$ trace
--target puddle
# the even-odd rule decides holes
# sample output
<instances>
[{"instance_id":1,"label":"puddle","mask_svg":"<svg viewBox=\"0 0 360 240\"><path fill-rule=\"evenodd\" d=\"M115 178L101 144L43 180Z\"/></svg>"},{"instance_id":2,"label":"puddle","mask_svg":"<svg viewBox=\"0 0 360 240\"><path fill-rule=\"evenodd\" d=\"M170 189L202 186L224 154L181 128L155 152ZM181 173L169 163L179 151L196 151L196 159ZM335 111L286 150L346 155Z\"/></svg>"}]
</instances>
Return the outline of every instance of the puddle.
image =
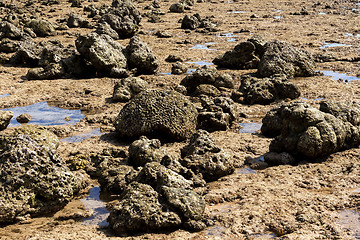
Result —
<instances>
[{"instance_id":1,"label":"puddle","mask_svg":"<svg viewBox=\"0 0 360 240\"><path fill-rule=\"evenodd\" d=\"M28 106L11 108L3 109L2 110L6 111L11 111L14 113L14 117L11 120L9 127L20 126L21 124L16 121L16 117L24 113L29 113L32 117L32 121L31 119L30 124L44 125L61 125L68 124L73 125L80 121L85 115L81 113L81 110L73 110L58 108L60 107L51 106L46 102L41 102ZM65 117L70 117L70 120L68 121L65 120Z\"/></svg>"},{"instance_id":2,"label":"puddle","mask_svg":"<svg viewBox=\"0 0 360 240\"><path fill-rule=\"evenodd\" d=\"M167 72L169 73L160 73L158 74L165 75L171 75L171 72Z\"/></svg>"},{"instance_id":3,"label":"puddle","mask_svg":"<svg viewBox=\"0 0 360 240\"><path fill-rule=\"evenodd\" d=\"M349 33L345 33L345 36L354 37L360 37L360 34L356 34L356 35Z\"/></svg>"},{"instance_id":4,"label":"puddle","mask_svg":"<svg viewBox=\"0 0 360 240\"><path fill-rule=\"evenodd\" d=\"M102 135L102 134L99 127L90 132L84 133L77 135L69 137L60 140L63 142L74 143L75 143L83 141L83 140L91 138L93 136L97 136Z\"/></svg>"},{"instance_id":5,"label":"puddle","mask_svg":"<svg viewBox=\"0 0 360 240\"><path fill-rule=\"evenodd\" d=\"M196 71L196 69L190 69L187 71L187 75L188 74L192 73Z\"/></svg>"},{"instance_id":6,"label":"puddle","mask_svg":"<svg viewBox=\"0 0 360 240\"><path fill-rule=\"evenodd\" d=\"M259 233L255 234L252 234L248 235L250 236L254 239L273 239L277 237L275 233Z\"/></svg>"},{"instance_id":7,"label":"puddle","mask_svg":"<svg viewBox=\"0 0 360 240\"><path fill-rule=\"evenodd\" d=\"M342 79L343 82L350 82L354 80L360 80L360 78L359 78L355 76L350 76L344 73L340 73L332 71L320 71L325 75L323 76L328 76L332 78L334 80L338 80Z\"/></svg>"},{"instance_id":8,"label":"puddle","mask_svg":"<svg viewBox=\"0 0 360 240\"><path fill-rule=\"evenodd\" d=\"M350 45L337 43L328 43L324 42L324 45L321 46L320 49L330 48L337 47L346 47L344 46L348 47L352 45Z\"/></svg>"},{"instance_id":9,"label":"puddle","mask_svg":"<svg viewBox=\"0 0 360 240\"><path fill-rule=\"evenodd\" d=\"M226 13L230 14L233 13L237 14L242 13L246 13L246 11L229 11Z\"/></svg>"},{"instance_id":10,"label":"puddle","mask_svg":"<svg viewBox=\"0 0 360 240\"><path fill-rule=\"evenodd\" d=\"M219 237L223 237L225 232L227 228L224 227L219 225L216 225L211 227L207 229L206 230L206 235L208 236Z\"/></svg>"},{"instance_id":11,"label":"puddle","mask_svg":"<svg viewBox=\"0 0 360 240\"><path fill-rule=\"evenodd\" d=\"M234 38L239 36L237 35L236 35L233 33L224 33L226 34L221 34L217 35L217 37L221 37L228 38L227 42L228 41L231 42L235 42L236 40L236 38Z\"/></svg>"},{"instance_id":12,"label":"puddle","mask_svg":"<svg viewBox=\"0 0 360 240\"><path fill-rule=\"evenodd\" d=\"M283 10L274 10L274 12L281 12Z\"/></svg>"},{"instance_id":13,"label":"puddle","mask_svg":"<svg viewBox=\"0 0 360 240\"><path fill-rule=\"evenodd\" d=\"M6 97L11 95L9 94L4 94L0 95L0 97Z\"/></svg>"},{"instance_id":14,"label":"puddle","mask_svg":"<svg viewBox=\"0 0 360 240\"><path fill-rule=\"evenodd\" d=\"M105 204L104 203L100 198L100 187L98 186L94 186L90 191L89 196L83 199L81 199L81 201L84 205L86 210L93 210L93 214L90 218L85 218L82 223L84 225L96 225L105 227L108 226L107 217L109 216L109 212L106 208Z\"/></svg>"},{"instance_id":15,"label":"puddle","mask_svg":"<svg viewBox=\"0 0 360 240\"><path fill-rule=\"evenodd\" d=\"M275 19L282 19L284 17L280 16L274 16Z\"/></svg>"},{"instance_id":16,"label":"puddle","mask_svg":"<svg viewBox=\"0 0 360 240\"><path fill-rule=\"evenodd\" d=\"M321 12L317 14L321 15L327 15L327 13Z\"/></svg>"},{"instance_id":17,"label":"puddle","mask_svg":"<svg viewBox=\"0 0 360 240\"><path fill-rule=\"evenodd\" d=\"M208 47L211 45L217 44L215 42L211 42L209 43L201 44L197 44L189 49L197 49L204 50L217 51L217 49L213 49Z\"/></svg>"},{"instance_id":18,"label":"puddle","mask_svg":"<svg viewBox=\"0 0 360 240\"><path fill-rule=\"evenodd\" d=\"M324 99L325 98L319 97L321 98L310 99L303 97L300 98L304 100L309 100L320 101Z\"/></svg>"},{"instance_id":19,"label":"puddle","mask_svg":"<svg viewBox=\"0 0 360 240\"><path fill-rule=\"evenodd\" d=\"M262 124L258 123L241 123L240 126L242 127L239 131L239 133L255 133L261 129Z\"/></svg>"},{"instance_id":20,"label":"puddle","mask_svg":"<svg viewBox=\"0 0 360 240\"><path fill-rule=\"evenodd\" d=\"M200 66L209 65L207 66L211 65L215 65L211 62L209 62L205 60L201 61L195 62L187 62L185 63L192 64Z\"/></svg>"},{"instance_id":21,"label":"puddle","mask_svg":"<svg viewBox=\"0 0 360 240\"><path fill-rule=\"evenodd\" d=\"M336 222L344 228L349 230L353 233L353 237L356 239L360 239L360 213L354 210L344 210L340 212L339 213L339 220Z\"/></svg>"},{"instance_id":22,"label":"puddle","mask_svg":"<svg viewBox=\"0 0 360 240\"><path fill-rule=\"evenodd\" d=\"M236 174L253 174L257 172L249 167L246 168L242 168L236 171Z\"/></svg>"}]
</instances>

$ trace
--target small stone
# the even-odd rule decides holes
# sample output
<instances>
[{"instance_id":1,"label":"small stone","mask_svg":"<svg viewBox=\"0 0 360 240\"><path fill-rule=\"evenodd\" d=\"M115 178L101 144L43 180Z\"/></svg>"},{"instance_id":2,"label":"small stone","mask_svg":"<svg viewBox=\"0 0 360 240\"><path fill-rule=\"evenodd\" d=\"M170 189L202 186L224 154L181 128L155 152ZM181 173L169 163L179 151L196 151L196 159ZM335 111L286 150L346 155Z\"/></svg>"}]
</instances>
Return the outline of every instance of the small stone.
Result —
<instances>
[{"instance_id":1,"label":"small stone","mask_svg":"<svg viewBox=\"0 0 360 240\"><path fill-rule=\"evenodd\" d=\"M27 123L31 121L32 117L30 114L26 113L20 115L15 119L20 123Z\"/></svg>"}]
</instances>

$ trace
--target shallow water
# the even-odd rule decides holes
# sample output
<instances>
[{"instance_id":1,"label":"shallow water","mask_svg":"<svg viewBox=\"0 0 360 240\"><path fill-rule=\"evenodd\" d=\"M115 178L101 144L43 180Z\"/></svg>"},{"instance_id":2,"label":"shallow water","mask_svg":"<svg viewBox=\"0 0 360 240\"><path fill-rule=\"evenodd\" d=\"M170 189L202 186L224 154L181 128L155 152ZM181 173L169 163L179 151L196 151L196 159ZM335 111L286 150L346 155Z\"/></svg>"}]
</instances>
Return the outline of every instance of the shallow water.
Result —
<instances>
[{"instance_id":1,"label":"shallow water","mask_svg":"<svg viewBox=\"0 0 360 240\"><path fill-rule=\"evenodd\" d=\"M81 110L73 110L58 108L60 107L51 106L46 102L41 102L28 106L11 108L3 109L2 110L12 111L14 113L14 117L11 120L9 127L20 126L21 124L16 121L16 117L24 113L27 113L31 115L33 119L28 123L32 124L43 125L61 125L68 124L72 125L75 124L85 117L85 115L81 113ZM70 121L66 121L64 117L71 117Z\"/></svg>"},{"instance_id":2,"label":"shallow water","mask_svg":"<svg viewBox=\"0 0 360 240\"><path fill-rule=\"evenodd\" d=\"M236 171L236 174L253 174L257 172L249 167L246 168L242 168Z\"/></svg>"},{"instance_id":3,"label":"shallow water","mask_svg":"<svg viewBox=\"0 0 360 240\"><path fill-rule=\"evenodd\" d=\"M360 78L359 78L355 76L350 76L344 73L340 73L332 71L321 71L324 75L325 76L330 76L332 79L337 80L338 80L342 79L344 83L345 82L350 82L354 80L360 80Z\"/></svg>"},{"instance_id":4,"label":"shallow water","mask_svg":"<svg viewBox=\"0 0 360 240\"><path fill-rule=\"evenodd\" d=\"M84 225L91 225L108 226L107 217L108 217L110 213L106 208L105 204L104 203L100 198L100 186L96 186L91 189L89 194L86 198L82 199L81 198L81 202L84 204L86 210L93 210L93 214L90 218L85 218L82 223Z\"/></svg>"},{"instance_id":5,"label":"shallow water","mask_svg":"<svg viewBox=\"0 0 360 240\"><path fill-rule=\"evenodd\" d=\"M158 74L165 75L171 75L171 72L166 72L168 73L160 73Z\"/></svg>"},{"instance_id":6,"label":"shallow water","mask_svg":"<svg viewBox=\"0 0 360 240\"><path fill-rule=\"evenodd\" d=\"M211 227L207 229L206 230L206 235L208 236L219 237L223 237L225 232L227 228L224 227L219 225L216 225Z\"/></svg>"},{"instance_id":7,"label":"shallow water","mask_svg":"<svg viewBox=\"0 0 360 240\"><path fill-rule=\"evenodd\" d=\"M211 62L206 61L208 60L202 60L204 61L192 62L187 62L185 63L192 64L200 66L209 65L207 66L211 65L215 65Z\"/></svg>"},{"instance_id":8,"label":"shallow water","mask_svg":"<svg viewBox=\"0 0 360 240\"><path fill-rule=\"evenodd\" d=\"M196 69L188 69L187 74L188 74L192 73L196 71Z\"/></svg>"},{"instance_id":9,"label":"shallow water","mask_svg":"<svg viewBox=\"0 0 360 240\"><path fill-rule=\"evenodd\" d=\"M360 34L356 34L356 35L349 33L345 33L346 36L353 37L360 37Z\"/></svg>"},{"instance_id":10,"label":"shallow water","mask_svg":"<svg viewBox=\"0 0 360 240\"><path fill-rule=\"evenodd\" d=\"M321 12L317 14L321 15L327 15L327 13Z\"/></svg>"},{"instance_id":11,"label":"shallow water","mask_svg":"<svg viewBox=\"0 0 360 240\"><path fill-rule=\"evenodd\" d=\"M69 137L60 140L63 142L74 143L75 143L83 141L83 140L91 138L93 136L98 136L102 135L100 128L96 128L98 129L95 129L90 132L84 133L77 135Z\"/></svg>"},{"instance_id":12,"label":"shallow water","mask_svg":"<svg viewBox=\"0 0 360 240\"><path fill-rule=\"evenodd\" d=\"M282 19L284 17L280 16L274 16L275 19Z\"/></svg>"},{"instance_id":13,"label":"shallow water","mask_svg":"<svg viewBox=\"0 0 360 240\"><path fill-rule=\"evenodd\" d=\"M201 44L197 44L189 49L197 49L204 50L217 51L217 49L213 49L208 47L211 45L217 44L214 42L208 42L210 43Z\"/></svg>"},{"instance_id":14,"label":"shallow water","mask_svg":"<svg viewBox=\"0 0 360 240\"><path fill-rule=\"evenodd\" d=\"M6 97L11 95L9 94L4 94L0 95L0 97Z\"/></svg>"},{"instance_id":15,"label":"shallow water","mask_svg":"<svg viewBox=\"0 0 360 240\"><path fill-rule=\"evenodd\" d=\"M239 131L239 133L255 133L261 129L262 124L258 123L241 123L240 126L242 127Z\"/></svg>"},{"instance_id":16,"label":"shallow water","mask_svg":"<svg viewBox=\"0 0 360 240\"><path fill-rule=\"evenodd\" d=\"M328 43L324 42L324 46L323 44L320 48L321 49L336 47L340 47L351 46L351 45L336 43Z\"/></svg>"},{"instance_id":17,"label":"shallow water","mask_svg":"<svg viewBox=\"0 0 360 240\"><path fill-rule=\"evenodd\" d=\"M342 228L348 229L349 230L353 233L353 237L356 239L360 239L360 213L355 210L344 210L340 212L339 213L339 219L337 223L342 226Z\"/></svg>"},{"instance_id":18,"label":"shallow water","mask_svg":"<svg viewBox=\"0 0 360 240\"><path fill-rule=\"evenodd\" d=\"M273 233L258 233L256 234L250 234L251 237L257 239L272 239L278 237Z\"/></svg>"},{"instance_id":19,"label":"shallow water","mask_svg":"<svg viewBox=\"0 0 360 240\"><path fill-rule=\"evenodd\" d=\"M233 13L237 14L242 13L246 13L246 11L229 11L226 13L230 14Z\"/></svg>"},{"instance_id":20,"label":"shallow water","mask_svg":"<svg viewBox=\"0 0 360 240\"><path fill-rule=\"evenodd\" d=\"M217 37L221 37L228 38L228 40L226 41L230 42L234 42L236 41L236 37L238 37L238 35L236 35L233 33L224 33L226 34L221 34L217 35Z\"/></svg>"},{"instance_id":21,"label":"shallow water","mask_svg":"<svg viewBox=\"0 0 360 240\"><path fill-rule=\"evenodd\" d=\"M303 97L300 98L304 100L309 100L320 101L324 99L325 98L319 97L321 98L310 99Z\"/></svg>"}]
</instances>

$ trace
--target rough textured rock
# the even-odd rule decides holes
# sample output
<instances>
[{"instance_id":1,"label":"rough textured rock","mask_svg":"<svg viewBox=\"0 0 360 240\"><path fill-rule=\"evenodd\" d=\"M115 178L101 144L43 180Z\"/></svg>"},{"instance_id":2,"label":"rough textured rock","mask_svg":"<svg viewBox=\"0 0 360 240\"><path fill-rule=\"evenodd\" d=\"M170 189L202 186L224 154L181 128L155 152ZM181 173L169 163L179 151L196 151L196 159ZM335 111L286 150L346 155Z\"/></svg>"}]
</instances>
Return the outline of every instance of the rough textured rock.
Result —
<instances>
[{"instance_id":1,"label":"rough textured rock","mask_svg":"<svg viewBox=\"0 0 360 240\"><path fill-rule=\"evenodd\" d=\"M172 12L177 13L181 13L185 12L185 8L186 6L184 4L180 3L175 3L171 5L169 9L171 13Z\"/></svg>"},{"instance_id":2,"label":"rough textured rock","mask_svg":"<svg viewBox=\"0 0 360 240\"><path fill-rule=\"evenodd\" d=\"M134 5L131 1L113 1L112 6L109 12L104 15L99 19L99 23L104 23L104 22L108 23L111 27L113 29L117 32L119 38L129 38L133 36L138 31L138 27L141 20L141 15Z\"/></svg>"},{"instance_id":3,"label":"rough textured rock","mask_svg":"<svg viewBox=\"0 0 360 240\"><path fill-rule=\"evenodd\" d=\"M190 137L196 127L197 111L193 104L184 96L174 91L166 90L148 90L142 92L139 94L123 107L115 121L115 127L121 138L122 137L137 137L143 135L158 133L175 140L182 140Z\"/></svg>"},{"instance_id":4,"label":"rough textured rock","mask_svg":"<svg viewBox=\"0 0 360 240\"><path fill-rule=\"evenodd\" d=\"M359 110L358 106L348 106L342 109L343 103L334 103L328 102L322 103L324 111L326 109L331 113L325 113L306 104L301 102L293 103L282 105L270 111L264 119L262 127L262 134L269 136L277 136L271 143L269 148L271 152L275 152L280 153L285 152L289 153L295 157L299 157L304 156L310 158L316 158L326 156L334 152L352 147L358 146L360 142L359 126L357 121L350 122L347 117L342 118L334 115L339 114L345 116L356 116ZM329 109L335 109L334 113Z\"/></svg>"},{"instance_id":5,"label":"rough textured rock","mask_svg":"<svg viewBox=\"0 0 360 240\"><path fill-rule=\"evenodd\" d=\"M298 49L286 42L276 40L266 43L264 47L265 51L260 61L258 68L258 73L264 77L268 77L277 74L284 74L288 77L307 77L315 75L315 64L312 58L311 54L304 50Z\"/></svg>"},{"instance_id":6,"label":"rough textured rock","mask_svg":"<svg viewBox=\"0 0 360 240\"><path fill-rule=\"evenodd\" d=\"M187 76L181 81L181 85L185 86L187 88L187 92L188 94L192 94L200 84L209 84L214 86L218 88L224 87L225 88L233 88L234 86L233 80L231 76L225 73L218 73L215 67L206 65L204 66L199 68L194 72Z\"/></svg>"},{"instance_id":7,"label":"rough textured rock","mask_svg":"<svg viewBox=\"0 0 360 240\"><path fill-rule=\"evenodd\" d=\"M99 72L109 75L110 72L114 69L126 69L127 64L127 60L123 52L125 48L120 44L107 35L100 35L94 32L87 35L78 37L75 43L77 49L85 58L87 60L92 63Z\"/></svg>"},{"instance_id":8,"label":"rough textured rock","mask_svg":"<svg viewBox=\"0 0 360 240\"><path fill-rule=\"evenodd\" d=\"M117 32L113 29L111 27L107 22L103 22L105 23L100 23L98 24L96 29L95 32L99 34L104 34L108 35L114 39L114 40L118 40L119 38L119 36Z\"/></svg>"},{"instance_id":9,"label":"rough textured rock","mask_svg":"<svg viewBox=\"0 0 360 240\"><path fill-rule=\"evenodd\" d=\"M66 73L65 70L61 64L54 63L50 63L44 67L41 67L29 69L29 70L26 75L26 78L29 80L50 80L62 78L64 77Z\"/></svg>"},{"instance_id":10,"label":"rough textured rock","mask_svg":"<svg viewBox=\"0 0 360 240\"><path fill-rule=\"evenodd\" d=\"M204 130L198 130L190 139L189 144L182 149L181 152L182 157L181 164L190 169L197 174L202 174L202 177L207 181L213 181L223 176L231 174L234 170L234 162L230 155L226 153L216 145L209 133Z\"/></svg>"},{"instance_id":11,"label":"rough textured rock","mask_svg":"<svg viewBox=\"0 0 360 240\"><path fill-rule=\"evenodd\" d=\"M34 31L37 36L42 37L50 36L55 35L56 32L54 27L53 24L46 20L40 19L34 19L29 23L29 27Z\"/></svg>"},{"instance_id":12,"label":"rough textured rock","mask_svg":"<svg viewBox=\"0 0 360 240\"><path fill-rule=\"evenodd\" d=\"M30 122L32 118L30 114L26 113L20 115L15 119L20 123L26 123Z\"/></svg>"},{"instance_id":13,"label":"rough textured rock","mask_svg":"<svg viewBox=\"0 0 360 240\"><path fill-rule=\"evenodd\" d=\"M233 121L237 119L239 115L239 111L238 109L230 98L222 97L217 97L213 99L205 96L201 96L200 101L201 99L202 108L199 112L198 119L198 128L206 130L211 132L214 131L224 131L228 129L231 125Z\"/></svg>"},{"instance_id":14,"label":"rough textured rock","mask_svg":"<svg viewBox=\"0 0 360 240\"><path fill-rule=\"evenodd\" d=\"M267 104L273 102L277 100L289 98L290 99L294 99L300 97L300 91L298 87L293 83L289 82L285 75L279 76L274 76L270 78L260 78L250 75L243 75L241 78L241 84L239 88L239 92L243 93L244 102L250 104Z\"/></svg>"},{"instance_id":15,"label":"rough textured rock","mask_svg":"<svg viewBox=\"0 0 360 240\"><path fill-rule=\"evenodd\" d=\"M0 52L9 53L11 53L16 52L20 45L21 44L17 41L6 38L0 41Z\"/></svg>"},{"instance_id":16,"label":"rough textured rock","mask_svg":"<svg viewBox=\"0 0 360 240\"><path fill-rule=\"evenodd\" d=\"M42 49L39 45L29 40L28 40L21 42L21 43L18 49L15 54L11 57L10 61L12 64L19 65L19 64L24 65L35 67L37 67L39 62Z\"/></svg>"},{"instance_id":17,"label":"rough textured rock","mask_svg":"<svg viewBox=\"0 0 360 240\"><path fill-rule=\"evenodd\" d=\"M148 83L140 78L134 77L128 77L130 78L125 78L120 80L115 83L113 94L113 101L128 101L134 97L134 96L147 89L148 87Z\"/></svg>"},{"instance_id":18,"label":"rough textured rock","mask_svg":"<svg viewBox=\"0 0 360 240\"><path fill-rule=\"evenodd\" d=\"M196 14L192 16L186 15L185 15L182 21L181 26L182 29L190 29L192 30L197 28L200 27L201 23L201 19L199 14Z\"/></svg>"},{"instance_id":19,"label":"rough textured rock","mask_svg":"<svg viewBox=\"0 0 360 240\"><path fill-rule=\"evenodd\" d=\"M11 39L14 40L21 40L24 36L20 29L19 29L13 24L9 22L5 21L4 21L0 24L0 28L1 32L0 35L0 39L5 38Z\"/></svg>"},{"instance_id":20,"label":"rough textured rock","mask_svg":"<svg viewBox=\"0 0 360 240\"><path fill-rule=\"evenodd\" d=\"M164 157L165 157L167 153L162 149L160 149L161 145L161 141L157 139L153 139L149 140L146 136L141 136L139 140L134 141L129 147L129 163L137 167L140 166L144 166L146 163L151 162L161 162L163 158Z\"/></svg>"},{"instance_id":21,"label":"rough textured rock","mask_svg":"<svg viewBox=\"0 0 360 240\"><path fill-rule=\"evenodd\" d=\"M84 176L71 172L66 166L65 162L56 154L54 149L50 147L53 144L41 144L28 135L20 134L14 136L0 136L0 194L0 222L5 223L13 222L29 214L32 216L53 212L64 206L77 192L84 187Z\"/></svg>"},{"instance_id":22,"label":"rough textured rock","mask_svg":"<svg viewBox=\"0 0 360 240\"><path fill-rule=\"evenodd\" d=\"M10 123L11 119L13 116L13 112L11 111L0 111L0 131L6 129L7 127Z\"/></svg>"},{"instance_id":23,"label":"rough textured rock","mask_svg":"<svg viewBox=\"0 0 360 240\"><path fill-rule=\"evenodd\" d=\"M125 232L135 232L161 229L178 226L182 223L180 217L174 212L164 205L159 202L159 194L149 185L136 182L132 182L125 190L121 196L121 200L117 204L112 207L108 220L110 226L116 233L121 234Z\"/></svg>"},{"instance_id":24,"label":"rough textured rock","mask_svg":"<svg viewBox=\"0 0 360 240\"><path fill-rule=\"evenodd\" d=\"M73 13L69 15L67 22L67 26L71 28L75 28L79 27L81 28L85 28L89 27L89 21L76 14Z\"/></svg>"},{"instance_id":25,"label":"rough textured rock","mask_svg":"<svg viewBox=\"0 0 360 240\"><path fill-rule=\"evenodd\" d=\"M130 42L126 49L128 56L128 64L130 69L136 68L138 74L139 73L151 74L155 73L159 65L158 59L157 58L149 47L145 43L141 41L139 37L135 36L135 37L131 38Z\"/></svg>"},{"instance_id":26,"label":"rough textured rock","mask_svg":"<svg viewBox=\"0 0 360 240\"><path fill-rule=\"evenodd\" d=\"M177 62L173 64L172 63L171 74L180 75L186 73L188 71L188 67L183 63L181 62Z\"/></svg>"},{"instance_id":27,"label":"rough textured rock","mask_svg":"<svg viewBox=\"0 0 360 240\"><path fill-rule=\"evenodd\" d=\"M199 85L198 85L194 93L195 96L208 95L206 96L216 97L220 95L221 95L221 91L219 89L212 85L208 84L201 84Z\"/></svg>"},{"instance_id":28,"label":"rough textured rock","mask_svg":"<svg viewBox=\"0 0 360 240\"><path fill-rule=\"evenodd\" d=\"M231 50L220 56L216 57L212 62L220 67L235 69L252 69L257 68L264 50L265 40L261 37L255 34L253 37L244 42L242 42L235 46L233 50Z\"/></svg>"}]
</instances>

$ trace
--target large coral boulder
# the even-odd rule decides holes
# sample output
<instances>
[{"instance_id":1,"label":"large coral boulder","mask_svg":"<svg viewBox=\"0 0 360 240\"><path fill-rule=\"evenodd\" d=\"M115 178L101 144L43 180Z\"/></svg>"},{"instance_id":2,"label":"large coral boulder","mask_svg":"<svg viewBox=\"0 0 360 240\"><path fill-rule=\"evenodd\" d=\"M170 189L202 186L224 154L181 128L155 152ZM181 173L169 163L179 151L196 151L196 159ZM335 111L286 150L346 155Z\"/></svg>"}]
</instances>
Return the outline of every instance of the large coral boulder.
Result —
<instances>
[{"instance_id":1,"label":"large coral boulder","mask_svg":"<svg viewBox=\"0 0 360 240\"><path fill-rule=\"evenodd\" d=\"M197 115L197 111L193 104L183 95L174 91L168 90L148 90L142 92L139 94L123 107L115 121L115 127L121 138L126 137L134 138L139 136L158 133L175 140L182 140L188 138L196 130Z\"/></svg>"},{"instance_id":2,"label":"large coral boulder","mask_svg":"<svg viewBox=\"0 0 360 240\"><path fill-rule=\"evenodd\" d=\"M239 88L239 92L243 93L244 102L250 104L267 104L273 102L277 100L289 98L290 99L294 99L300 97L300 91L298 87L293 83L289 81L285 75L277 76L279 75L268 78L260 78L250 75L243 75L241 78L241 84Z\"/></svg>"},{"instance_id":3,"label":"large coral boulder","mask_svg":"<svg viewBox=\"0 0 360 240\"><path fill-rule=\"evenodd\" d=\"M356 146L360 145L359 125L359 121L352 121L353 117L359 113L359 107L347 105L343 103L328 102L322 103L322 110L327 110L329 113L324 112L312 107L305 103L301 102L294 102L296 103L284 104L270 111L263 120L262 133L268 136L278 136L270 143L270 152L275 152L280 153L285 152L289 153L295 157L299 157L316 158L326 156L334 152ZM339 117L340 115L345 117Z\"/></svg>"},{"instance_id":4,"label":"large coral boulder","mask_svg":"<svg viewBox=\"0 0 360 240\"><path fill-rule=\"evenodd\" d=\"M234 161L229 154L222 149L216 146L216 145L210 134L204 130L198 130L191 138L189 144L182 149L181 152L183 159L181 160L181 164L186 167L190 169L197 174L201 174L203 178L207 181L212 181L216 180L221 177L231 174L234 170Z\"/></svg>"},{"instance_id":5,"label":"large coral boulder","mask_svg":"<svg viewBox=\"0 0 360 240\"><path fill-rule=\"evenodd\" d=\"M142 18L140 13L131 1L116 1L116 0L112 2L112 8L104 15L99 19L99 23L105 23L109 24L112 29L117 33L119 38L128 38L134 36L137 31L139 27L139 24Z\"/></svg>"},{"instance_id":6,"label":"large coral boulder","mask_svg":"<svg viewBox=\"0 0 360 240\"><path fill-rule=\"evenodd\" d=\"M157 58L152 51L147 45L147 44L141 41L139 37L135 36L135 37L131 38L130 42L126 49L128 56L128 64L130 69L135 68L137 68L136 69L138 73L151 74L155 73L159 65L159 62Z\"/></svg>"},{"instance_id":7,"label":"large coral boulder","mask_svg":"<svg viewBox=\"0 0 360 240\"><path fill-rule=\"evenodd\" d=\"M80 54L84 56L86 60L92 63L99 72L104 72L108 74L115 69L126 69L127 64L127 60L123 52L125 48L120 44L107 35L100 35L94 32L87 35L78 37L75 43L76 47Z\"/></svg>"},{"instance_id":8,"label":"large coral boulder","mask_svg":"<svg viewBox=\"0 0 360 240\"><path fill-rule=\"evenodd\" d=\"M119 202L113 206L110 212L110 216L108 217L109 225L116 233L121 234L125 232L134 232L160 229L178 226L181 224L181 220L177 213L170 210L159 202L159 194L149 185L136 182L132 182L124 191Z\"/></svg>"},{"instance_id":9,"label":"large coral boulder","mask_svg":"<svg viewBox=\"0 0 360 240\"><path fill-rule=\"evenodd\" d=\"M284 74L288 77L307 77L315 75L315 63L310 53L304 50L298 49L286 42L276 40L266 43L264 47L265 51L263 54L258 67L258 72L261 76L265 77L269 77L278 74Z\"/></svg>"},{"instance_id":10,"label":"large coral boulder","mask_svg":"<svg viewBox=\"0 0 360 240\"><path fill-rule=\"evenodd\" d=\"M67 168L65 163L55 151L56 147L52 142L53 140L46 144L41 144L46 140L38 138L41 136L46 137L49 133L43 133L24 135L28 131L24 130L23 134L17 134L13 136L0 135L0 223L9 223L23 218L28 215L35 216L56 211L65 205L78 192L84 187L84 181L85 177L77 173L73 173ZM37 131L46 131L40 129Z\"/></svg>"}]
</instances>

